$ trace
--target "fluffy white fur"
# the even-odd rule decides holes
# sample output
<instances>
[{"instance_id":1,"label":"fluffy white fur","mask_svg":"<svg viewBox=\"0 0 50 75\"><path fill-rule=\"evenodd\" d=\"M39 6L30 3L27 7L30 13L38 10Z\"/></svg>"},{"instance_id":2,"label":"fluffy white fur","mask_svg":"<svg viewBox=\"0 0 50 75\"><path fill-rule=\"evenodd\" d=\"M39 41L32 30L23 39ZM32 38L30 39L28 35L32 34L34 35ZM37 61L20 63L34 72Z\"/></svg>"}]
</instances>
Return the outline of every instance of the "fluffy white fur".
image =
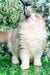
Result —
<instances>
[{"instance_id":1,"label":"fluffy white fur","mask_svg":"<svg viewBox=\"0 0 50 75\"><path fill-rule=\"evenodd\" d=\"M41 57L44 50L46 46L46 41L47 35L46 28L45 24L46 26L45 22L41 16L37 14L33 14L33 12L30 17L31 18L29 18L25 20L19 24L18 28L17 28L13 31L11 33L10 38L8 42L9 49L12 53L13 54L12 59L12 63L17 64L19 63L18 57L20 57L22 63L21 66L22 69L28 69L29 68L29 64L31 59L33 60L34 58L34 65L41 66L42 65L41 61Z\"/></svg>"}]
</instances>

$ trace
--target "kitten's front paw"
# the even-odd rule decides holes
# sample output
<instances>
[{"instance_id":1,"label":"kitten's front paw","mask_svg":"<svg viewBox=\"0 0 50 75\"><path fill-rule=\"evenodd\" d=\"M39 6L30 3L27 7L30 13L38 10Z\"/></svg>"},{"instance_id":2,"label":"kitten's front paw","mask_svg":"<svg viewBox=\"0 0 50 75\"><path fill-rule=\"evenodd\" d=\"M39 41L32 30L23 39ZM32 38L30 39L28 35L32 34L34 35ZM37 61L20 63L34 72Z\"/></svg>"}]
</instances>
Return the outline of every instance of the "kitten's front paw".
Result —
<instances>
[{"instance_id":1,"label":"kitten's front paw","mask_svg":"<svg viewBox=\"0 0 50 75\"><path fill-rule=\"evenodd\" d=\"M14 64L18 64L19 62L18 58L16 56L12 56L12 63Z\"/></svg>"},{"instance_id":2,"label":"kitten's front paw","mask_svg":"<svg viewBox=\"0 0 50 75\"><path fill-rule=\"evenodd\" d=\"M21 69L29 69L29 65L22 64L21 67Z\"/></svg>"},{"instance_id":3,"label":"kitten's front paw","mask_svg":"<svg viewBox=\"0 0 50 75\"><path fill-rule=\"evenodd\" d=\"M15 64L19 64L19 60L12 60L12 63Z\"/></svg>"}]
</instances>

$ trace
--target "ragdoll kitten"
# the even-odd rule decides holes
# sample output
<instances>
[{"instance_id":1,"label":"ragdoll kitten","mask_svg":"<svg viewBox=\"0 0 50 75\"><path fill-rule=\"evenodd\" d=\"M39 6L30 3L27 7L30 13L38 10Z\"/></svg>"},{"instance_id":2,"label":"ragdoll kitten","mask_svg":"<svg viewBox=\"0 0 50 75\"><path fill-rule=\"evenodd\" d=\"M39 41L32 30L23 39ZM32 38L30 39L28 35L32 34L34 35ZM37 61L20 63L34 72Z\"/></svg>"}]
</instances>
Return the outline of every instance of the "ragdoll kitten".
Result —
<instances>
[{"instance_id":1,"label":"ragdoll kitten","mask_svg":"<svg viewBox=\"0 0 50 75\"><path fill-rule=\"evenodd\" d=\"M41 61L41 57L44 50L46 46L46 41L47 35L46 28L46 24L43 18L39 15L35 13L31 13L31 9L32 5L31 7L28 3L28 6L26 3L26 6L24 6L25 15L26 19L17 26L19 27L13 30L14 31L9 32L8 37L10 38L7 38L7 41L8 45L7 43L10 52L12 52L12 63L14 64L18 64L19 62L18 58L22 59L21 60L22 65L21 63L21 69L28 69L29 68L29 64L31 60L34 60L34 65L41 66L42 65Z\"/></svg>"}]
</instances>

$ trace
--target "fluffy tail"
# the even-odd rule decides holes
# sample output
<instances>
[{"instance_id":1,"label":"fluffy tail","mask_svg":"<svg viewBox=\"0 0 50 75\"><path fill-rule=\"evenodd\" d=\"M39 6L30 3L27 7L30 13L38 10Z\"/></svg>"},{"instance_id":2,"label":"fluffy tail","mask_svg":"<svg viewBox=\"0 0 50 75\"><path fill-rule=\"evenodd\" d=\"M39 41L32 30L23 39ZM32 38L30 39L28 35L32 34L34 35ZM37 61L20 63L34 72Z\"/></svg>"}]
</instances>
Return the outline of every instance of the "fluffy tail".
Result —
<instances>
[{"instance_id":1,"label":"fluffy tail","mask_svg":"<svg viewBox=\"0 0 50 75\"><path fill-rule=\"evenodd\" d=\"M7 43L9 38L9 32L6 32L0 31L0 43L5 43L3 42Z\"/></svg>"}]
</instances>

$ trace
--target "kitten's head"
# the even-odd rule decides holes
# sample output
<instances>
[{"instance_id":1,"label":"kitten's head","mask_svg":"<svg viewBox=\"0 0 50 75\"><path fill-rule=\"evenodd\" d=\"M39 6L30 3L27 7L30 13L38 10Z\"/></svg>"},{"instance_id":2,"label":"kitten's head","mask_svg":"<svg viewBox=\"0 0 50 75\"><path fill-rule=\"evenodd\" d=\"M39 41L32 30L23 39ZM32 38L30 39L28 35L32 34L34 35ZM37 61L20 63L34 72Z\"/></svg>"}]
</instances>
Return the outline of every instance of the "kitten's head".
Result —
<instances>
[{"instance_id":1,"label":"kitten's head","mask_svg":"<svg viewBox=\"0 0 50 75\"><path fill-rule=\"evenodd\" d=\"M29 18L31 14L32 10L32 6L31 5L29 6L24 6L24 14L26 18Z\"/></svg>"},{"instance_id":2,"label":"kitten's head","mask_svg":"<svg viewBox=\"0 0 50 75\"><path fill-rule=\"evenodd\" d=\"M29 18L31 14L33 6L32 5L28 3L23 0L20 1L22 2L24 9L24 14L26 18Z\"/></svg>"}]
</instances>

